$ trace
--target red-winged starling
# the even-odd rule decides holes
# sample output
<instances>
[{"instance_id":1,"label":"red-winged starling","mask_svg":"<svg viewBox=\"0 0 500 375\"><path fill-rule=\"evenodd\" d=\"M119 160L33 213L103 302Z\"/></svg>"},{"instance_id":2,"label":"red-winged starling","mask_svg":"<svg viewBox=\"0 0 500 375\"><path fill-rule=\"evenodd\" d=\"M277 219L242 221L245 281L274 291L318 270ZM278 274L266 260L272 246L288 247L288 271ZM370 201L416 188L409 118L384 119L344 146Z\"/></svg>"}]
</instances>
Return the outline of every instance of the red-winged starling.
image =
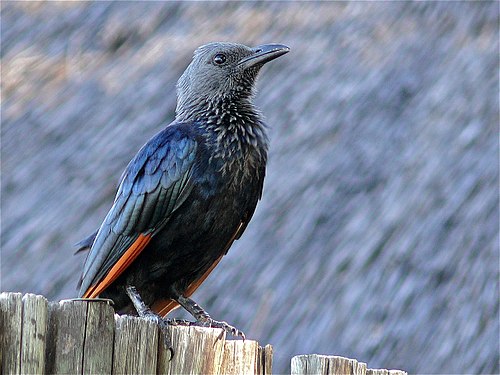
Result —
<instances>
[{"instance_id":1,"label":"red-winged starling","mask_svg":"<svg viewBox=\"0 0 500 375\"><path fill-rule=\"evenodd\" d=\"M266 63L288 52L289 47L278 44L269 44L252 48L239 44L218 42L201 46L196 50L192 61L178 81L176 119L146 143L128 165L121 178L114 202L98 231L79 243L80 249L89 249L80 282L80 296L87 298L102 297L112 299L118 313L163 316L180 305L194 316L197 324L221 328L235 335L244 335L227 323L214 320L200 307L190 297L224 256L233 242L241 236L253 214L262 192L267 156L268 142L265 125L253 102L255 82L260 68Z\"/></svg>"}]
</instances>

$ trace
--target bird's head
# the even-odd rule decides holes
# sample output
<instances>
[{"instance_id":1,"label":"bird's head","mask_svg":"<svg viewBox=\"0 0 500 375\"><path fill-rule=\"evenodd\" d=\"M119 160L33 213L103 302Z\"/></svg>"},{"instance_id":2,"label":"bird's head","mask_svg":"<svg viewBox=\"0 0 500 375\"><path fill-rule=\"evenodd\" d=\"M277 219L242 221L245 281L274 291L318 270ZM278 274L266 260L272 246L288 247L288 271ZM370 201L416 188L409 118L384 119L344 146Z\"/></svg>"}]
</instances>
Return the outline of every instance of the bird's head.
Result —
<instances>
[{"instance_id":1,"label":"bird's head","mask_svg":"<svg viewBox=\"0 0 500 375\"><path fill-rule=\"evenodd\" d=\"M252 48L241 44L221 42L216 42L201 46L195 52L192 61L178 81L177 88L177 113L178 117L186 118L196 116L196 111L203 111L208 105L212 105L217 102L228 101L248 100L252 97L255 80L260 69L264 64L288 52L289 48L285 45L275 44L262 45Z\"/></svg>"}]
</instances>

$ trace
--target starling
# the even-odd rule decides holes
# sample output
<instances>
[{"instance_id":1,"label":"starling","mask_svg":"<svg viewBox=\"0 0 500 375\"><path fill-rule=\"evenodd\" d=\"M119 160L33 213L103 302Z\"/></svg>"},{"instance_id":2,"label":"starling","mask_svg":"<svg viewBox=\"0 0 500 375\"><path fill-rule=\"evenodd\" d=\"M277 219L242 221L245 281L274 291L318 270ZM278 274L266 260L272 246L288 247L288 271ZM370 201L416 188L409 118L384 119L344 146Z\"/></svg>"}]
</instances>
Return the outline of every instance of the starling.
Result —
<instances>
[{"instance_id":1,"label":"starling","mask_svg":"<svg viewBox=\"0 0 500 375\"><path fill-rule=\"evenodd\" d=\"M176 119L144 145L130 162L122 175L113 205L98 230L78 244L81 250L89 250L80 281L79 297L90 298L102 297L112 299L117 313L163 317L180 305L195 317L197 325L221 328L234 335L244 335L226 322L216 321L197 304L190 297L220 261L235 240L241 236L252 216L262 192L267 157L268 141L265 124L253 103L255 82L259 71L264 64L288 52L289 47L278 44L269 44L251 48L241 44L216 42L201 46L195 51L193 59L178 81Z\"/></svg>"}]
</instances>

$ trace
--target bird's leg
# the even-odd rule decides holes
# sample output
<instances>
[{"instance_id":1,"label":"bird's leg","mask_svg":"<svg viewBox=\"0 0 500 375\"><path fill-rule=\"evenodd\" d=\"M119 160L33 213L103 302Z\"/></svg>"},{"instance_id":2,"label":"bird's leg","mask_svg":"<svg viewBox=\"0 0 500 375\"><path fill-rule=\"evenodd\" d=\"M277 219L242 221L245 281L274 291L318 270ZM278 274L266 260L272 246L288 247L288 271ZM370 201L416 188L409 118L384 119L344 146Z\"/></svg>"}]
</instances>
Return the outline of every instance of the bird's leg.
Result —
<instances>
[{"instance_id":1,"label":"bird's leg","mask_svg":"<svg viewBox=\"0 0 500 375\"><path fill-rule=\"evenodd\" d=\"M130 285L126 287L126 292L133 304L137 312L140 317L145 317L151 315L156 315L150 308L146 306L135 287L131 285Z\"/></svg>"},{"instance_id":2,"label":"bird's leg","mask_svg":"<svg viewBox=\"0 0 500 375\"><path fill-rule=\"evenodd\" d=\"M160 326L165 323L168 325L189 325L193 322L188 321L184 319L170 319L164 318L152 311L142 300L139 294L134 286L127 286L126 289L127 294L131 300L139 316L143 318L147 318L151 320L157 321Z\"/></svg>"},{"instance_id":3,"label":"bird's leg","mask_svg":"<svg viewBox=\"0 0 500 375\"><path fill-rule=\"evenodd\" d=\"M138 292L134 286L130 285L126 287L126 292L133 304L138 314L141 318L145 318L154 322L159 326L163 336L164 342L165 347L170 351L172 359L174 355L174 351L168 335L168 325L175 325L178 323L175 321L171 321L170 319L166 319L160 316L151 310L143 301Z\"/></svg>"},{"instance_id":4,"label":"bird's leg","mask_svg":"<svg viewBox=\"0 0 500 375\"><path fill-rule=\"evenodd\" d=\"M176 301L185 309L196 319L196 323L192 323L189 325L194 325L205 326L215 328L220 328L224 331L234 336L239 336L245 339L245 336L243 332L223 321L217 321L211 318L210 316L204 309L191 299L180 294L176 297Z\"/></svg>"}]
</instances>

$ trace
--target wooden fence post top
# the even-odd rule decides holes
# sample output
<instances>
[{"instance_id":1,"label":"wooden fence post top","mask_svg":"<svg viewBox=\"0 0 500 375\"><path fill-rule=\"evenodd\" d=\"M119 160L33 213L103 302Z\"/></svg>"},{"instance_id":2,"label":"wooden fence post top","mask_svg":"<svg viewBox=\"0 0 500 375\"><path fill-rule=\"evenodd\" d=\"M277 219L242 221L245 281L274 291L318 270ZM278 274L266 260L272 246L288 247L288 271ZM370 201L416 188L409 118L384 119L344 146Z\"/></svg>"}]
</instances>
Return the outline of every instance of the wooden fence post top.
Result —
<instances>
[{"instance_id":1,"label":"wooden fence post top","mask_svg":"<svg viewBox=\"0 0 500 375\"><path fill-rule=\"evenodd\" d=\"M294 375L408 375L405 371L398 370L376 369L368 369L367 364L356 360L338 356L333 356L314 354L307 355L298 355L293 357L291 361L291 374Z\"/></svg>"},{"instance_id":2,"label":"wooden fence post top","mask_svg":"<svg viewBox=\"0 0 500 375\"><path fill-rule=\"evenodd\" d=\"M254 340L226 340L225 334L221 335L221 329L173 326L168 331L175 354L171 361L168 350L164 346L158 326L151 321L137 317L117 315L107 301L69 300L49 303L46 298L32 294L10 293L0 293L0 373L11 374L35 373L108 374L272 374L272 349L270 345L262 347Z\"/></svg>"},{"instance_id":3,"label":"wooden fence post top","mask_svg":"<svg viewBox=\"0 0 500 375\"><path fill-rule=\"evenodd\" d=\"M269 345L262 347L254 340L226 340L225 334L221 335L220 329L193 327L171 326L168 332L175 354L171 361L169 351L165 348L158 326L151 321L135 317L117 315L109 304L101 300L67 300L49 303L45 297L32 294L10 293L0 293L0 372L6 374L57 374L61 373L84 374L245 374L253 375L272 373L273 348ZM405 371L368 369L365 363L343 357L312 354L292 357L291 374L358 375L406 375Z\"/></svg>"}]
</instances>

